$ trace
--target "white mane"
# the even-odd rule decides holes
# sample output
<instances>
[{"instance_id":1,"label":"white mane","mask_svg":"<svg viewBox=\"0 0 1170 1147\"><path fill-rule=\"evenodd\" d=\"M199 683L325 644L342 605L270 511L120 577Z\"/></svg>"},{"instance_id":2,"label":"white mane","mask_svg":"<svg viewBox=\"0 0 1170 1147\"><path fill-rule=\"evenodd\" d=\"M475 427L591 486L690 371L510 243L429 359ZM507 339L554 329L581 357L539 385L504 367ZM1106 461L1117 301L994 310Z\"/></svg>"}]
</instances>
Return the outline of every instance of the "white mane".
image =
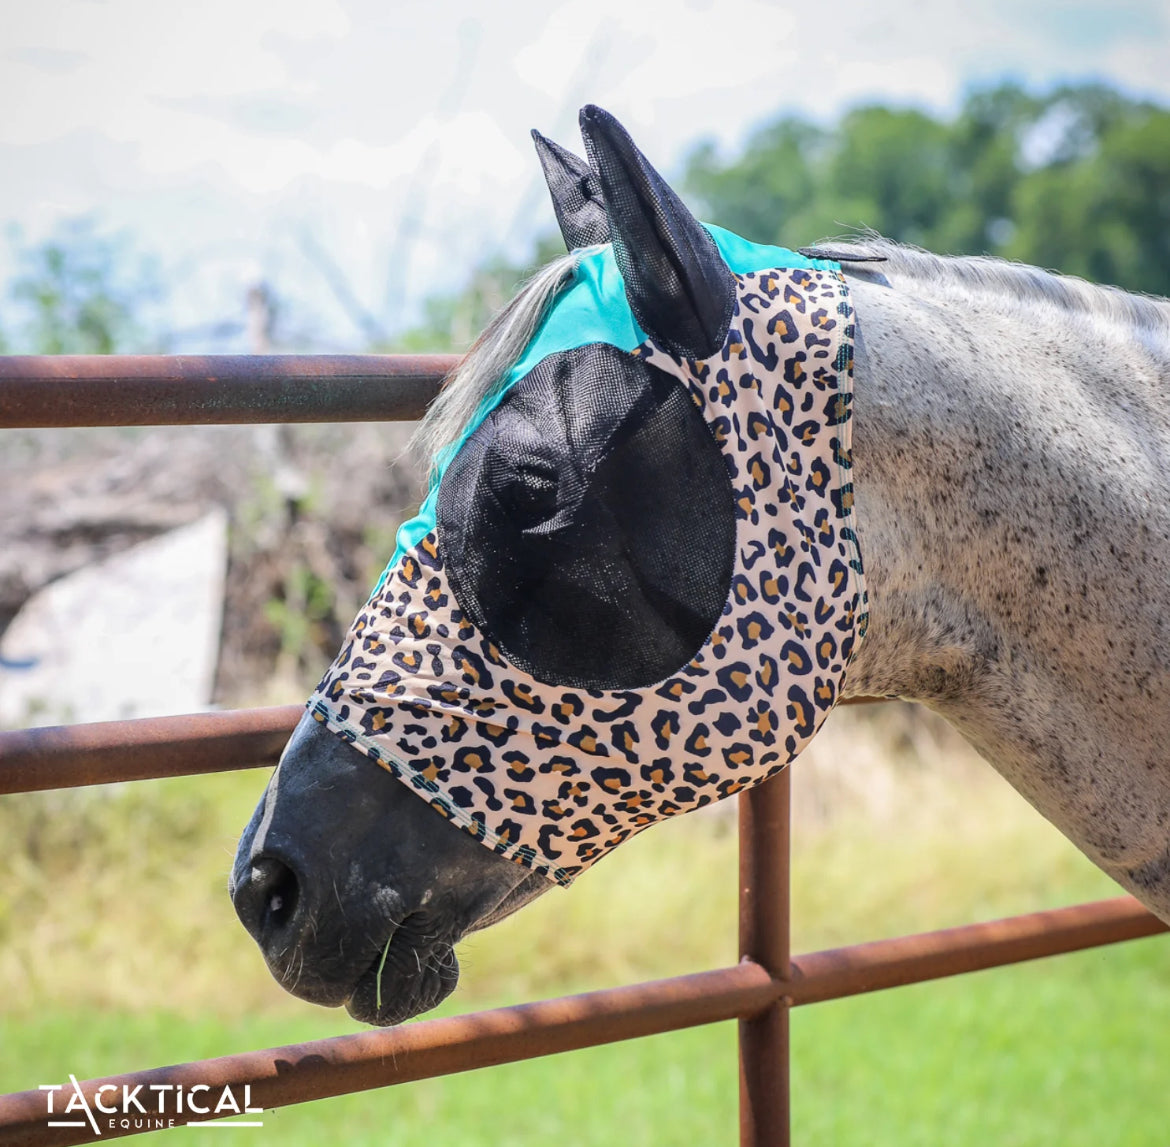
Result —
<instances>
[{"instance_id":1,"label":"white mane","mask_svg":"<svg viewBox=\"0 0 1170 1147\"><path fill-rule=\"evenodd\" d=\"M557 258L535 273L524 285L517 295L497 313L458 366L446 380L442 389L429 408L414 437L412 445L432 467L443 450L457 441L482 404L494 394L533 337L549 305L572 275L587 248Z\"/></svg>"},{"instance_id":2,"label":"white mane","mask_svg":"<svg viewBox=\"0 0 1170 1147\"><path fill-rule=\"evenodd\" d=\"M1139 333L1170 340L1170 301L1152 296L1133 294L1116 287L1096 285L1080 278L990 256L942 256L877 236L856 240L818 243L817 252L883 256L886 261L846 267L846 272L910 278L947 297L979 295L982 299L995 295L1009 304L1014 302L1043 305L1130 328Z\"/></svg>"}]
</instances>

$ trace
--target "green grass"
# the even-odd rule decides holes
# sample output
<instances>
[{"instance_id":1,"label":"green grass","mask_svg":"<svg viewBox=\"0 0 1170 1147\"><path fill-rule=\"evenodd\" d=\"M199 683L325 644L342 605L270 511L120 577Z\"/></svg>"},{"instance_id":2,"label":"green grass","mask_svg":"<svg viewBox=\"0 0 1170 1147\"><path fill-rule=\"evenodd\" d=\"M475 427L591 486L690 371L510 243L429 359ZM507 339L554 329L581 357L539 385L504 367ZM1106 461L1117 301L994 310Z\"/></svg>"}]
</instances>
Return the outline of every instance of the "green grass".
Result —
<instances>
[{"instance_id":1,"label":"green grass","mask_svg":"<svg viewBox=\"0 0 1170 1147\"><path fill-rule=\"evenodd\" d=\"M1015 1145L1166 1144L1170 1113L1170 950L1158 939L811 1007L794 1016L793 1068L794 1124L803 1143L978 1144Z\"/></svg>"},{"instance_id":2,"label":"green grass","mask_svg":"<svg viewBox=\"0 0 1170 1147\"><path fill-rule=\"evenodd\" d=\"M1165 1147L1170 1111L1170 964L1165 943L1155 940L800 1009L793 1016L794 1139L799 1144L994 1144L1004 1147L1119 1144ZM662 1145L729 1144L736 1140L736 1074L734 1026L725 1024L268 1112L263 1131L233 1133L258 1144L500 1144ZM311 1010L293 1019L186 1017L161 1014L91 1013L53 1010L35 1025L0 1023L0 1077L14 1085L54 1081L67 1069L88 1076L352 1030L353 1025ZM183 1143L221 1143L224 1132L186 1128L176 1133Z\"/></svg>"},{"instance_id":3,"label":"green grass","mask_svg":"<svg viewBox=\"0 0 1170 1147\"><path fill-rule=\"evenodd\" d=\"M224 889L236 837L264 783L261 773L135 784L99 793L47 794L0 800L0 1091L126 1071L359 1030L346 1016L297 1002L276 987L233 914ZM1170 941L1156 939L801 1009L793 1015L794 1139L805 1144L1169 1144L1170 1140ZM824 819L801 813L794 840L794 950L805 951L1115 894L1117 889L988 772L964 769L936 774L904 771L883 800ZM707 1144L736 1141L735 1025L717 1026L270 1112L263 1133L181 1129L177 1141L221 1143L224 1133L260 1144ZM734 962L736 844L733 817L697 814L635 838L567 891L558 890L462 946L463 981L444 1014L723 965ZM816 770L797 771L796 809L813 807L805 786Z\"/></svg>"}]
</instances>

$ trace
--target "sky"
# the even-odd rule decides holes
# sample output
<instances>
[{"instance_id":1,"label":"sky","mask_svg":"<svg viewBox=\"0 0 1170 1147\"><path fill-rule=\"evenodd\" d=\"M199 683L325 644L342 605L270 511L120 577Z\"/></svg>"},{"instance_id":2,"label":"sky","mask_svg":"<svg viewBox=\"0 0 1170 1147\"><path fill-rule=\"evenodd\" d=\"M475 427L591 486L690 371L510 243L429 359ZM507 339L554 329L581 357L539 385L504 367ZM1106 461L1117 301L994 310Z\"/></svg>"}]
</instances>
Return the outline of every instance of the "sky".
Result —
<instances>
[{"instance_id":1,"label":"sky","mask_svg":"<svg viewBox=\"0 0 1170 1147\"><path fill-rule=\"evenodd\" d=\"M155 260L166 289L166 322L190 342L177 350L235 349L206 343L208 323L242 318L247 288L263 280L284 302L290 335L312 349L361 349L371 328L391 333L417 319L423 298L458 288L478 262L498 252L522 258L537 234L554 226L528 133L533 126L580 152L576 110L589 101L613 111L666 176L679 173L690 147L708 137L731 155L756 125L781 112L798 111L825 122L860 102L881 101L948 114L971 86L1011 78L1041 89L1064 80L1104 79L1132 94L1170 102L1170 0L888 0L838 0L834 5L748 0L598 0L563 4L517 0L491 6L456 0L204 0L199 5L150 0L0 0L0 283L14 274L14 251L81 217Z\"/></svg>"}]
</instances>

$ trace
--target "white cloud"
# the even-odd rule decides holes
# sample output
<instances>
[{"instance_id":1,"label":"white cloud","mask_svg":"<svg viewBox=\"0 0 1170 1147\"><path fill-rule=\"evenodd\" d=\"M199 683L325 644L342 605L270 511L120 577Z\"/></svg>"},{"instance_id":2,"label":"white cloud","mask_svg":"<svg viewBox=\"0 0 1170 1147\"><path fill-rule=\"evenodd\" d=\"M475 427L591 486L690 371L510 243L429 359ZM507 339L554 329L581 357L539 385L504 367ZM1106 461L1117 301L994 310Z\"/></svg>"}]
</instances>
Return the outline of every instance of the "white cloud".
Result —
<instances>
[{"instance_id":1,"label":"white cloud","mask_svg":"<svg viewBox=\"0 0 1170 1147\"><path fill-rule=\"evenodd\" d=\"M170 267L230 248L232 275L243 276L246 257L304 281L296 288L329 312L319 281L309 285L293 234L311 231L373 308L385 297L400 236L414 229L407 300L449 284L494 244L552 226L526 130L535 125L577 149L576 105L594 101L615 111L658 167L675 171L687 147L702 135L733 143L781 109L829 119L857 100L895 100L943 111L955 107L966 84L1010 74L1033 84L1090 74L1170 99L1170 71L1164 64L1166 0L1133 0L1118 21L1104 0L890 0L840 0L832 6L762 0L725 0L719 3L521 0L485 13L467 0L429 0L426 5L388 5L379 0L207 0L196 6L144 0L0 0L0 223L19 221L35 236L63 215L89 212L139 231L141 246L158 251ZM1108 29L1109 39L1083 33L1086 23Z\"/></svg>"},{"instance_id":2,"label":"white cloud","mask_svg":"<svg viewBox=\"0 0 1170 1147\"><path fill-rule=\"evenodd\" d=\"M335 0L251 0L243 5L229 0L205 0L199 5L172 5L143 0L51 0L0 9L0 38L4 59L0 80L0 143L31 145L90 128L114 140L139 146L145 170L174 171L179 153L186 152L191 168L209 160L235 158L249 137L243 132L229 132L208 117L184 111L178 102L193 96L231 96L270 91L306 92L312 88L305 78L291 73L276 48L280 40L313 40L344 37L349 22ZM71 62L68 67L37 66L47 51Z\"/></svg>"},{"instance_id":3,"label":"white cloud","mask_svg":"<svg viewBox=\"0 0 1170 1147\"><path fill-rule=\"evenodd\" d=\"M1112 79L1126 90L1142 94L1157 95L1165 99L1170 89L1170 68L1168 62L1167 46L1170 41L1170 18L1167 18L1167 33L1159 37L1129 40L1112 45L1098 62L1101 75Z\"/></svg>"}]
</instances>

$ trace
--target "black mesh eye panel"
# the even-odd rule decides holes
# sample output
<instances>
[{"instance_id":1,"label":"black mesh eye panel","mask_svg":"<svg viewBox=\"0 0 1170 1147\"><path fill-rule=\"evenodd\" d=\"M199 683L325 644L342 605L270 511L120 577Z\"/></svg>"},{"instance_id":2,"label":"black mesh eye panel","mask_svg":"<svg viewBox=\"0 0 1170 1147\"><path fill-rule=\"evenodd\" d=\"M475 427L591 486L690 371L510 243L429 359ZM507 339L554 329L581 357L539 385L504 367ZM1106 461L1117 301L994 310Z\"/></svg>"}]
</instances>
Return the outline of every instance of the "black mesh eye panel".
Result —
<instances>
[{"instance_id":1,"label":"black mesh eye panel","mask_svg":"<svg viewBox=\"0 0 1170 1147\"><path fill-rule=\"evenodd\" d=\"M715 626L729 594L735 551L734 497L721 452L703 418L679 382L661 370L606 344L592 344L547 358L515 386L451 461L439 490L437 519L446 570L462 611L517 666L543 682L582 688L623 689L648 686L674 673L693 657Z\"/></svg>"}]
</instances>

